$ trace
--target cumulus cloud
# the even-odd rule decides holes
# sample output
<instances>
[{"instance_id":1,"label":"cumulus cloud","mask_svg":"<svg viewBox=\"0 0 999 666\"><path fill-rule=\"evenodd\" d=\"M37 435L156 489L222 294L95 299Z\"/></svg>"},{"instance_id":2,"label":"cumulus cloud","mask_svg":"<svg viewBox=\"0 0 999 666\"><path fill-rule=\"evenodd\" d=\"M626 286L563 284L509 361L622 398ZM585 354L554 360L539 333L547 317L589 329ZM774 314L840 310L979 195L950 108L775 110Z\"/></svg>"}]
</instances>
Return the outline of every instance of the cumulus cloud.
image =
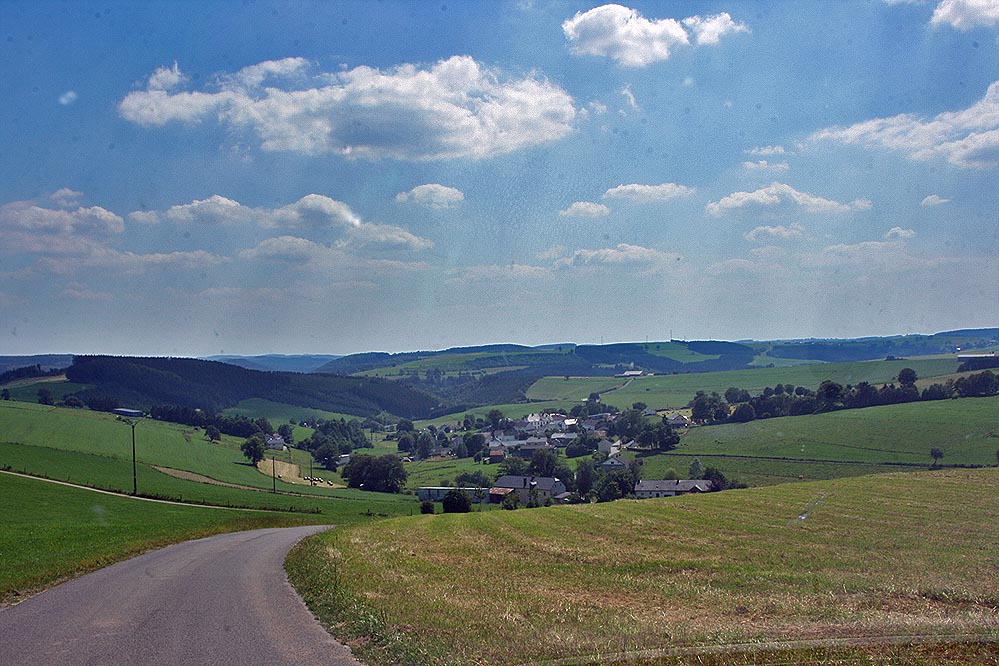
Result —
<instances>
[{"instance_id":1,"label":"cumulus cloud","mask_svg":"<svg viewBox=\"0 0 999 666\"><path fill-rule=\"evenodd\" d=\"M79 207L70 210L49 208L32 201L17 201L0 206L0 234L3 250L10 253L21 252L67 255L73 255L85 253L96 244L124 230L124 222L121 217L99 206ZM67 202L71 199L64 193L61 197Z\"/></svg>"},{"instance_id":2,"label":"cumulus cloud","mask_svg":"<svg viewBox=\"0 0 999 666\"><path fill-rule=\"evenodd\" d=\"M415 160L482 159L556 141L571 133L577 113L571 96L555 84L535 74L518 77L482 65L469 56L455 56L427 67L405 64L386 70L363 66L335 73L310 73L308 62L300 58L266 61L218 78L207 90L174 91L161 88L178 68L156 70L145 89L129 93L117 106L122 118L145 127L156 127L175 122L199 123L211 120L255 136L263 150L294 152L309 155L336 154L351 158Z\"/></svg>"},{"instance_id":3,"label":"cumulus cloud","mask_svg":"<svg viewBox=\"0 0 999 666\"><path fill-rule=\"evenodd\" d=\"M775 240L788 240L802 237L805 232L805 228L796 222L788 226L759 226L748 232L743 237L752 242L771 242Z\"/></svg>"},{"instance_id":4,"label":"cumulus cloud","mask_svg":"<svg viewBox=\"0 0 999 666\"><path fill-rule=\"evenodd\" d=\"M276 208L253 208L219 195L185 204L175 205L164 211L140 211L129 214L129 221L145 223L167 222L203 225L230 225L251 224L266 229L291 229L334 232L341 236L341 244L354 246L379 245L401 249L420 250L432 247L432 241L415 235L397 226L365 222L345 203L320 194L308 194L292 204Z\"/></svg>"},{"instance_id":5,"label":"cumulus cloud","mask_svg":"<svg viewBox=\"0 0 999 666\"><path fill-rule=\"evenodd\" d=\"M415 187L407 192L401 192L395 196L396 201L405 203L409 202L437 210L455 207L464 200L464 193L458 189L438 184L423 184Z\"/></svg>"},{"instance_id":6,"label":"cumulus cloud","mask_svg":"<svg viewBox=\"0 0 999 666\"><path fill-rule=\"evenodd\" d=\"M68 90L59 97L58 101L60 105L67 106L73 104L78 98L78 94L72 90Z\"/></svg>"},{"instance_id":7,"label":"cumulus cloud","mask_svg":"<svg viewBox=\"0 0 999 666\"><path fill-rule=\"evenodd\" d=\"M995 0L942 0L935 9L931 19L931 24L935 26L948 25L958 30L965 31L978 27L991 27L999 23L999 3Z\"/></svg>"},{"instance_id":8,"label":"cumulus cloud","mask_svg":"<svg viewBox=\"0 0 999 666\"><path fill-rule=\"evenodd\" d=\"M782 145L770 145L772 146L755 147L745 151L748 154L756 156L764 156L783 155L788 153Z\"/></svg>"},{"instance_id":9,"label":"cumulus cloud","mask_svg":"<svg viewBox=\"0 0 999 666\"><path fill-rule=\"evenodd\" d=\"M693 32L697 45L711 45L718 44L721 38L725 35L742 32L750 32L747 25L734 21L728 13L723 12L719 14L705 17L699 16L692 16L683 20L683 24Z\"/></svg>"},{"instance_id":10,"label":"cumulus cloud","mask_svg":"<svg viewBox=\"0 0 999 666\"><path fill-rule=\"evenodd\" d=\"M742 167L748 171L771 171L784 172L789 170L789 164L786 162L770 162L766 160L760 160L756 161L746 161L742 162Z\"/></svg>"},{"instance_id":11,"label":"cumulus cloud","mask_svg":"<svg viewBox=\"0 0 999 666\"><path fill-rule=\"evenodd\" d=\"M185 82L187 78L180 70L176 60L172 67L168 67L162 66L156 69L147 82L147 90L155 90L168 91Z\"/></svg>"},{"instance_id":12,"label":"cumulus cloud","mask_svg":"<svg viewBox=\"0 0 999 666\"><path fill-rule=\"evenodd\" d=\"M695 192L694 188L674 183L664 183L659 185L629 184L623 184L608 190L604 193L603 198L624 200L642 203L662 202L691 195Z\"/></svg>"},{"instance_id":13,"label":"cumulus cloud","mask_svg":"<svg viewBox=\"0 0 999 666\"><path fill-rule=\"evenodd\" d=\"M78 207L80 199L84 193L67 188L62 188L49 195L50 200L62 208L69 208Z\"/></svg>"},{"instance_id":14,"label":"cumulus cloud","mask_svg":"<svg viewBox=\"0 0 999 666\"><path fill-rule=\"evenodd\" d=\"M735 192L724 197L720 201L707 203L706 212L711 215L716 216L750 207L773 207L781 205L790 205L811 213L842 213L870 209L871 201L864 199L858 199L848 204L840 203L808 193L799 191L784 183L774 182L769 186L750 192Z\"/></svg>"},{"instance_id":15,"label":"cumulus cloud","mask_svg":"<svg viewBox=\"0 0 999 666\"><path fill-rule=\"evenodd\" d=\"M572 204L566 209L559 211L560 216L590 218L596 218L605 217L610 214L611 210L608 206L594 202L584 201L577 201Z\"/></svg>"},{"instance_id":16,"label":"cumulus cloud","mask_svg":"<svg viewBox=\"0 0 999 666\"><path fill-rule=\"evenodd\" d=\"M999 82L994 82L989 87L984 97L967 109L942 113L926 120L911 114L905 114L861 122L848 127L833 127L824 129L812 135L812 139L818 141L827 140L887 149L901 152L914 160L944 159L955 165L968 168L989 168L999 166Z\"/></svg>"},{"instance_id":17,"label":"cumulus cloud","mask_svg":"<svg viewBox=\"0 0 999 666\"><path fill-rule=\"evenodd\" d=\"M253 248L241 250L239 256L245 259L256 260L260 259L296 263L305 262L316 258L326 253L329 249L309 240L291 236L280 236L266 239Z\"/></svg>"},{"instance_id":18,"label":"cumulus cloud","mask_svg":"<svg viewBox=\"0 0 999 666\"><path fill-rule=\"evenodd\" d=\"M920 205L924 207L930 207L942 205L950 202L952 200L949 198L943 198L936 194L930 194L921 201Z\"/></svg>"},{"instance_id":19,"label":"cumulus cloud","mask_svg":"<svg viewBox=\"0 0 999 666\"><path fill-rule=\"evenodd\" d=\"M561 267L572 266L580 266L600 264L622 265L635 264L667 264L681 260L681 254L663 252L650 248L622 243L613 248L605 248L593 250L587 249L578 250L570 257L563 258L557 261L556 265Z\"/></svg>"},{"instance_id":20,"label":"cumulus cloud","mask_svg":"<svg viewBox=\"0 0 999 666\"><path fill-rule=\"evenodd\" d=\"M644 67L659 61L668 60L674 47L689 45L692 37L697 45L716 45L722 36L736 32L748 32L748 26L734 21L728 13L705 17L693 15L681 21L671 18L647 19L636 10L616 4L607 4L575 15L563 23L562 27L574 55L588 55L608 57L625 67Z\"/></svg>"},{"instance_id":21,"label":"cumulus cloud","mask_svg":"<svg viewBox=\"0 0 999 666\"><path fill-rule=\"evenodd\" d=\"M171 252L163 253L137 253L99 246L88 246L85 254L75 257L71 263L62 259L44 258L40 262L42 266L54 273L69 274L81 267L102 269L121 274L139 274L154 269L200 270L217 266L227 262L226 258L203 250Z\"/></svg>"},{"instance_id":22,"label":"cumulus cloud","mask_svg":"<svg viewBox=\"0 0 999 666\"><path fill-rule=\"evenodd\" d=\"M911 229L907 229L896 226L884 234L884 238L889 240L894 239L906 239L914 237L917 233Z\"/></svg>"}]
</instances>

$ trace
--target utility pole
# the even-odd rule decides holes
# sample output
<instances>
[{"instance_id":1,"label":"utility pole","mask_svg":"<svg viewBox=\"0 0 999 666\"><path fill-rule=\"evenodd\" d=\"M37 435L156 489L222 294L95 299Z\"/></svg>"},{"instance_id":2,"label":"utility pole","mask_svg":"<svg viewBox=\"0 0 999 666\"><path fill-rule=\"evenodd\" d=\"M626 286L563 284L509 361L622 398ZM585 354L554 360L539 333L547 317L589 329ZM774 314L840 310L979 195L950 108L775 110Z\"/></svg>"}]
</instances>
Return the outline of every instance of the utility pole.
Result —
<instances>
[{"instance_id":1,"label":"utility pole","mask_svg":"<svg viewBox=\"0 0 999 666\"><path fill-rule=\"evenodd\" d=\"M133 421L128 421L129 425L131 426L132 442L133 472L133 496L137 496L137 469L136 454L135 431L136 423Z\"/></svg>"},{"instance_id":2,"label":"utility pole","mask_svg":"<svg viewBox=\"0 0 999 666\"><path fill-rule=\"evenodd\" d=\"M272 455L272 492L276 494L276 485L275 464L275 459Z\"/></svg>"}]
</instances>

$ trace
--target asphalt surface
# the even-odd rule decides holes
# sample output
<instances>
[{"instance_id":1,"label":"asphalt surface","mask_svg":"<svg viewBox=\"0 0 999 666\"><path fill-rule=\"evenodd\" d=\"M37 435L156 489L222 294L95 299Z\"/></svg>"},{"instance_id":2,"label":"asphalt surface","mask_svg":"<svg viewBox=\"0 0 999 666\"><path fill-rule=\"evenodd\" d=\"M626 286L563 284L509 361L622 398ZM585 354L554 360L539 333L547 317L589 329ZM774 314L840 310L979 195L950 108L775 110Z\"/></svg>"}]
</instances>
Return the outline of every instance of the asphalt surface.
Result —
<instances>
[{"instance_id":1,"label":"asphalt surface","mask_svg":"<svg viewBox=\"0 0 999 666\"><path fill-rule=\"evenodd\" d=\"M17 605L0 610L0 662L3 666L40 665L104 665L225 666L313 664L358 665L348 649L335 641L315 619L287 581L283 568L284 556L299 539L327 528L320 525L230 533L178 544L128 560L52 588Z\"/></svg>"}]
</instances>

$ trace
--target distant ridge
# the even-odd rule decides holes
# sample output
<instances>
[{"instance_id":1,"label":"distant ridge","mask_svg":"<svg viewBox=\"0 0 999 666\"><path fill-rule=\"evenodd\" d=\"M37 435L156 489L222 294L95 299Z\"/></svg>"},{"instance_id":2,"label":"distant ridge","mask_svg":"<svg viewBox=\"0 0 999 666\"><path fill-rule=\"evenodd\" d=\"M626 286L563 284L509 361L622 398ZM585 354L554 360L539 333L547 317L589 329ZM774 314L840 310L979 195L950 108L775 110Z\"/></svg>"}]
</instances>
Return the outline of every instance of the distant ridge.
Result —
<instances>
[{"instance_id":1,"label":"distant ridge","mask_svg":"<svg viewBox=\"0 0 999 666\"><path fill-rule=\"evenodd\" d=\"M309 373L331 361L341 357L337 355L313 354L288 355L279 354L267 354L254 356L232 355L218 355L201 357L205 360L216 361L254 370Z\"/></svg>"}]
</instances>

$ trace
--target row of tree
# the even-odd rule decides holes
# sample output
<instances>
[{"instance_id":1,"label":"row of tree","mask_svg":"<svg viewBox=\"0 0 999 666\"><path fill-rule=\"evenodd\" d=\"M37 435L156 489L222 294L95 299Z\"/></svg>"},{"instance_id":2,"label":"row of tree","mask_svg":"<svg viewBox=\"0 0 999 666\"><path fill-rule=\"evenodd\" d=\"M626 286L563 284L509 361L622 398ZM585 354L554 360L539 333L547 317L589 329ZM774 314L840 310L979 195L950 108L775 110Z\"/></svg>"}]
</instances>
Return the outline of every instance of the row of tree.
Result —
<instances>
[{"instance_id":1,"label":"row of tree","mask_svg":"<svg viewBox=\"0 0 999 666\"><path fill-rule=\"evenodd\" d=\"M724 395L699 391L688 404L692 411L692 419L699 423L746 422L758 419L813 414L843 409L852 409L911 402L973 397L987 397L999 394L999 376L987 371L928 386L921 391L915 385L918 378L914 370L906 368L899 372L897 384L891 383L877 387L868 382L845 386L830 380L823 381L816 390L779 384L772 388L768 387L759 395L751 396L746 390L733 387L726 390Z\"/></svg>"}]
</instances>

